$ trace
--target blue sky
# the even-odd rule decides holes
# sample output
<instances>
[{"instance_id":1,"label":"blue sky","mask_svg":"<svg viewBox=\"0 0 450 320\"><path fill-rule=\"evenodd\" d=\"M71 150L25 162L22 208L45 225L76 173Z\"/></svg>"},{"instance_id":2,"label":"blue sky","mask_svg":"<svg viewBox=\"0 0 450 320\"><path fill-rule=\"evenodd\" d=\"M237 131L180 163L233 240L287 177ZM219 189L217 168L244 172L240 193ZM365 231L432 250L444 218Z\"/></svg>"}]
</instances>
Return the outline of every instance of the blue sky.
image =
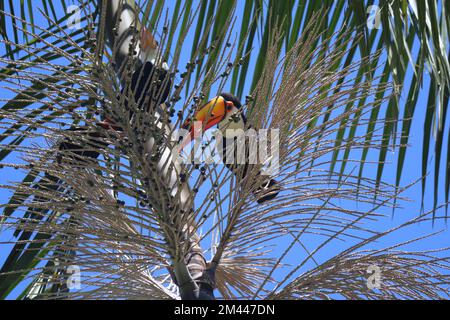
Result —
<instances>
[{"instance_id":1,"label":"blue sky","mask_svg":"<svg viewBox=\"0 0 450 320\"><path fill-rule=\"evenodd\" d=\"M406 185L420 178L421 170L422 136L428 92L429 77L425 77L423 84L423 89L420 96L409 139L410 147L407 152L402 181L402 185ZM445 222L437 222L433 227L431 223L424 223L401 231L374 245L382 247L425 234L443 230L439 235L424 240L419 243L415 243L408 248L418 250L438 248L447 246L450 233ZM421 184L417 183L408 189L403 195L412 200L408 202L401 202L402 209L397 209L393 215L390 210L386 210L386 217L373 224L373 227L380 230L387 229L417 216L421 213ZM384 181L395 184L397 156L397 151L389 152L383 176ZM443 185L440 185L437 191L433 190L433 179L430 175L427 180L426 205L425 211L431 209L433 192L438 192L439 198L438 203L443 203L445 198ZM12 181L21 181L24 172L5 168L1 170L0 184L8 184ZM349 244L335 242L323 249L318 257L319 260L324 260L334 255L340 251ZM189 45L192 41L192 31L188 36L181 58L180 66L184 66L190 58L191 49ZM10 245L0 244L0 265L5 260ZM6 231L0 234L0 242L14 241L11 232ZM376 166L367 165L365 171L366 176L374 178L376 175ZM7 203L10 193L3 189L0 193L0 203ZM16 155L11 155L3 161L12 164L20 161ZM240 1L237 10L238 26L243 8ZM10 97L11 93L0 88L2 98ZM378 160L378 152L372 152L369 160ZM295 252L287 262L294 262L297 255L304 253ZM358 208L370 210L370 206L366 204L357 204ZM400 98L401 106L407 103L405 94ZM169 9L173 9L172 1L166 1L166 5ZM243 94L248 94L250 86L248 82ZM36 23L46 25L41 18L37 18ZM253 55L250 71L254 66L256 58ZM448 146L447 135L442 142L444 146ZM434 157L431 157L429 168L433 168ZM15 290L10 297L14 297L20 290ZM442 164L441 172L445 172L445 165ZM237 35L238 31L233 31L232 37ZM442 215L446 213L442 209L438 214ZM443 155L448 151L444 147ZM311 248L315 240L311 239ZM57 5L56 10L62 10ZM413 55L418 53L413 49ZM280 250L284 246L280 243ZM432 145L429 150L434 150ZM399 113L403 115L403 109ZM36 4L36 9L40 5ZM414 48L417 49L417 43ZM448 132L449 128L444 131Z\"/></svg>"}]
</instances>

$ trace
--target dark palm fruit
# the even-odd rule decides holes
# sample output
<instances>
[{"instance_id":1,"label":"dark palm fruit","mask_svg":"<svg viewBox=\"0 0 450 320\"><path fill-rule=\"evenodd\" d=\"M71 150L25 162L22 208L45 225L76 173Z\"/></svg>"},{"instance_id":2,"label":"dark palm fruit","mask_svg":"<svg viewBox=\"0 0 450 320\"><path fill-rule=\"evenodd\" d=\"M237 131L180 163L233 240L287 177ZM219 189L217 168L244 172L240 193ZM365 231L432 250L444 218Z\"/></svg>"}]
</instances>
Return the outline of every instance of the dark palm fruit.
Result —
<instances>
[{"instance_id":1,"label":"dark palm fruit","mask_svg":"<svg viewBox=\"0 0 450 320\"><path fill-rule=\"evenodd\" d=\"M121 206L124 206L125 205L125 201L119 200L117 200L117 204Z\"/></svg>"},{"instance_id":2,"label":"dark palm fruit","mask_svg":"<svg viewBox=\"0 0 450 320\"><path fill-rule=\"evenodd\" d=\"M146 195L144 191L140 190L137 191L137 192L140 197L146 197Z\"/></svg>"}]
</instances>

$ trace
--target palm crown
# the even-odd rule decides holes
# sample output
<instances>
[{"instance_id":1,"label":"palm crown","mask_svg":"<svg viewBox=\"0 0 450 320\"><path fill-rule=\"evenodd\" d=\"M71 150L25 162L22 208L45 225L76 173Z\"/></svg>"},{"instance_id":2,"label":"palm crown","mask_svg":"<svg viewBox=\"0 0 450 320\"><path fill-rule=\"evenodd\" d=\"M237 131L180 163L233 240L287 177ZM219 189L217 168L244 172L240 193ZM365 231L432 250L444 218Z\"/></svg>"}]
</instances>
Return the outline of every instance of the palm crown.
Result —
<instances>
[{"instance_id":1,"label":"palm crown","mask_svg":"<svg viewBox=\"0 0 450 320\"><path fill-rule=\"evenodd\" d=\"M423 42L410 89L411 100L416 98L424 60L433 60L432 89L442 95L448 79L446 56L438 46L431 50L425 43L441 36L427 31L438 24L435 18L448 19L445 6L439 14L433 3L426 8L414 1L384 2L382 7L395 21L416 26L406 37L388 21L380 22L394 33L377 38L377 29L363 29L364 8L354 2L346 9L343 2L326 2L322 12L317 2L269 1L267 10L260 1L246 1L238 38L232 41L236 1L203 2L199 3L176 1L171 22L164 21L163 4L141 5L133 1L83 1L79 6L82 28L70 29L64 24L73 14L57 19L52 3L45 1L42 13L50 24L48 30L33 21L15 16L11 6L1 22L5 55L2 59L2 80L7 91L17 94L1 107L3 149L1 159L14 152L23 156L23 161L3 165L27 171L22 183L4 185L14 193L3 207L2 223L17 239L0 272L0 295L5 299L22 280L32 277L20 298L112 298L185 299L242 298L286 299L301 298L440 298L448 295L448 258L446 250L410 251L403 249L410 241L386 247L373 247L381 238L424 221L434 220L434 210L385 231L373 231L370 222L381 218L384 209L395 208L405 188L383 182L381 178L386 152L392 143L399 151L401 176L410 119L406 119L402 136L396 130L399 87L406 75L406 63L415 35ZM224 126L227 102L244 129L277 129L279 170L268 176L261 174L261 165L244 166L209 163L201 156L219 141L206 137L199 150L181 150L201 158L198 163L178 163L172 158L179 142L171 138L175 130L196 119L205 105L203 130L220 106L224 116L215 125ZM380 149L377 178L364 177L362 168L371 149ZM189 63L181 67L182 46L194 21L196 25ZM250 49L261 21L264 25L254 71L250 77ZM318 261L319 252L326 246L346 240L349 245L331 258ZM366 280L367 271L379 267L383 275L383 284L372 289ZM84 274L80 288L70 287L74 265ZM359 150L362 158L357 168L349 169L349 153ZM381 51L372 52L376 40L380 50L387 42L390 53L384 66ZM5 25L7 19L14 21L12 41ZM387 105L387 115L380 120L378 116L381 105ZM354 29L336 27L340 18ZM412 115L415 103L405 108L405 115ZM355 209L354 202L369 204L361 210ZM17 36L18 32L27 36L21 44ZM227 83L234 96L223 91ZM251 92L244 101L244 87ZM354 58L359 47L361 59Z\"/></svg>"}]
</instances>

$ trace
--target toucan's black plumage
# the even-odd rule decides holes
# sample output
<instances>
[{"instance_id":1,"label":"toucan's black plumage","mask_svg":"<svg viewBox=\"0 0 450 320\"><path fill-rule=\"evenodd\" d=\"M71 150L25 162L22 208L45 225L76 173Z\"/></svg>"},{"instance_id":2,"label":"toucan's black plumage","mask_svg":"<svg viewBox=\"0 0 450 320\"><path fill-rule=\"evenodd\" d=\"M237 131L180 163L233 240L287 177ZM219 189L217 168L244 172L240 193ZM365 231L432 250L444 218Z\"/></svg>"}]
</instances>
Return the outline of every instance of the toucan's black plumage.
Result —
<instances>
[{"instance_id":1,"label":"toucan's black plumage","mask_svg":"<svg viewBox=\"0 0 450 320\"><path fill-rule=\"evenodd\" d=\"M238 159L238 154L237 156L238 148L237 143L235 143L237 138L231 138L235 141L232 141L224 135L223 140L223 144L222 157L223 161L227 167L229 169L236 174L239 174L244 179L247 175L251 165L248 160L250 157L248 144L246 142L245 151L245 159L247 159L244 164L231 164L227 163L226 158L227 153L231 151L226 149L226 146L235 146L234 155L233 159ZM258 203L263 203L276 197L280 191L280 188L277 181L269 177L266 178L256 189L254 193ZM241 121L242 123L238 123L237 127L243 130L248 129L247 120L242 109L242 104L236 96L230 93L220 93L220 96L224 98L226 102L231 102L237 110L237 121L233 120L235 123ZM231 122L225 118L220 122L224 122L223 127L229 126L227 122ZM221 127L221 123L219 123L219 127ZM232 110L227 110L232 112Z\"/></svg>"},{"instance_id":2,"label":"toucan's black plumage","mask_svg":"<svg viewBox=\"0 0 450 320\"><path fill-rule=\"evenodd\" d=\"M80 162L84 161L88 158L94 159L98 158L99 154L98 150L99 146L107 147L107 144L101 139L103 135L101 131L94 131L88 132L88 129L84 127L73 127L67 130L74 132L74 136L76 135L79 140L75 142L67 138L58 145L59 151L67 151L71 152L68 156L75 159ZM57 153L57 162L60 163L62 162L62 156L61 152Z\"/></svg>"},{"instance_id":3,"label":"toucan's black plumage","mask_svg":"<svg viewBox=\"0 0 450 320\"><path fill-rule=\"evenodd\" d=\"M140 63L133 73L129 88L131 91L137 105L140 109L148 111L149 106L153 105L153 106L162 104L166 101L169 95L172 83L172 81L166 69L155 67L153 63L147 60L144 64ZM127 102L125 102L125 108L130 111L130 119L133 113L130 109ZM122 94L126 94L125 89L122 89Z\"/></svg>"}]
</instances>

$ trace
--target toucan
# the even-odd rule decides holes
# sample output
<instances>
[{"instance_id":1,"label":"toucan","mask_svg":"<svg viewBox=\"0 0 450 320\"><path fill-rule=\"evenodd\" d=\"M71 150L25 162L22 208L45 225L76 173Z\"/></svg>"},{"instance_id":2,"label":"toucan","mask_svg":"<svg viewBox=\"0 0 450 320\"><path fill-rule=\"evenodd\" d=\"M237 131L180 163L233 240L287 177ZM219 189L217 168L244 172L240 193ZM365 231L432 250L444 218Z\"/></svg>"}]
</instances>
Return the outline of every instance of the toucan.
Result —
<instances>
[{"instance_id":1,"label":"toucan","mask_svg":"<svg viewBox=\"0 0 450 320\"><path fill-rule=\"evenodd\" d=\"M114 61L112 62L122 84L121 94L117 96L120 97L124 95L128 98L124 101L124 107L130 120L134 115L129 105L128 97L132 97L139 108L148 110L150 105L147 100L152 99L153 105L164 103L168 98L172 84L167 63L161 60L157 41L145 27L139 27L139 23L136 18L136 6L134 2L122 2L118 0L108 0L107 7L106 27L107 33L107 42L113 52ZM84 139L73 141L67 138L60 142L58 147L60 151L69 151L77 161L83 162L86 158L97 159L99 155L98 146L108 146L104 141L105 131L101 129L120 131L124 130L116 124L114 117L106 117L96 123L98 131L81 126L75 126L68 129ZM126 71L126 64L130 59L134 62L131 80L128 85L122 76ZM61 163L63 154L57 153L57 161ZM136 36L136 29L140 30ZM134 48L132 45L134 40Z\"/></svg>"},{"instance_id":2,"label":"toucan","mask_svg":"<svg viewBox=\"0 0 450 320\"><path fill-rule=\"evenodd\" d=\"M100 3L106 5L106 19L107 43L112 50L113 63L118 77L121 81L122 93L135 99L135 104L140 109L154 112L152 124L159 128L169 136L173 131L170 125L162 120L161 108L150 107L162 105L168 98L171 86L168 64L160 59L158 45L151 33L139 24L138 17L139 11L134 0L101 0ZM220 128L226 125L245 129L246 122L239 99L230 94L223 93L199 109L194 116L199 120L204 122L204 131L216 125ZM188 213L193 204L192 196L187 181L181 181L181 164L173 159L172 147L168 146L161 151L156 166L159 176L163 179L172 197L178 196L180 209ZM96 143L106 144L104 131L109 130L122 131L116 118L110 117L98 122L98 130L83 128L72 128L84 138L74 141L67 139L62 141L58 149L72 152L79 158L88 158L95 159L99 156L98 149L94 147ZM202 253L191 249L186 257L188 274L190 279L194 279L199 285L200 298L210 299L213 295L214 285L213 276L209 275L206 261ZM271 178L264 178L255 189L254 193L258 203L273 199L278 194L280 189L277 182ZM152 150L159 147L156 142L154 137L148 137L144 147L143 155L152 154ZM175 283L186 278L184 269L169 268ZM231 163L228 168L236 174L248 175L248 166L240 167ZM133 111L128 106L129 101L125 101L125 109L128 109L129 121L133 119ZM125 76L127 71L131 61L132 73L131 83L126 80L130 78ZM238 117L238 121L229 122L230 117ZM190 273L197 268L202 271L197 274ZM60 157L59 153L56 160L63 161ZM136 32L140 35L136 41ZM92 146L91 150L85 146ZM187 122L184 127L189 127ZM130 89L132 94L128 95Z\"/></svg>"},{"instance_id":3,"label":"toucan","mask_svg":"<svg viewBox=\"0 0 450 320\"><path fill-rule=\"evenodd\" d=\"M171 132L170 126L162 121L161 108L156 107L167 101L171 87L171 78L169 72L169 67L166 62L162 60L158 44L151 32L141 25L138 18L139 9L134 0L108 0L104 3L106 7L106 36L107 44L112 50L112 64L121 83L121 96L131 97L135 101L134 105L142 110L153 111L153 124L167 134ZM65 138L59 145L59 150L72 153L73 157L79 162L90 159L95 159L99 157L98 144L106 144L106 130L123 131L114 115L97 122L97 131L83 127L77 127L69 129L79 134L76 142ZM179 196L182 209L190 206L191 194L187 183L179 184L181 169L180 165L172 160L171 148L167 147L160 152L160 157L157 163L156 168L165 181L171 196ZM143 153L151 155L155 145L155 140L152 136L145 143ZM130 101L125 101L124 106L128 116L128 120L132 120L134 112L130 105ZM57 161L62 162L62 151L57 154ZM131 72L131 82L127 75ZM102 8L103 0L99 2ZM97 149L91 147L97 144Z\"/></svg>"},{"instance_id":4,"label":"toucan","mask_svg":"<svg viewBox=\"0 0 450 320\"><path fill-rule=\"evenodd\" d=\"M158 45L152 34L145 27L140 27L136 17L136 7L132 7L134 2L122 2L118 0L107 1L107 42L113 52L115 69L122 83L121 93L134 98L136 103L139 108L148 110L151 98L153 104L163 104L168 98L171 86L171 80L167 63L161 60ZM228 93L222 93L198 109L194 115L195 119L203 122L205 131L216 125L221 129L225 127L231 129L246 129L246 119L242 111L242 104L236 96ZM84 143L80 146L79 142L64 140L59 145L59 150L68 150L80 160L87 158L95 159L99 157L98 145L105 145L103 130L122 131L113 118L106 118L98 122L98 131L89 131L83 127L70 128L84 137ZM172 151L168 148L162 152L158 167L161 173L167 176L169 188L173 188L172 193L180 193L183 202L189 198L189 186L182 186L183 190L179 192L178 187L178 174L182 171L177 163L170 173L167 164L171 162ZM254 191L258 204L270 200L277 196L280 190L277 182L273 179L269 178L263 180ZM236 174L240 173L241 177L246 177L249 165L226 164L229 169ZM130 84L124 81L125 65L131 58L135 62ZM156 125L163 128L168 132L172 131L168 124L162 124L160 110L154 107ZM154 147L155 140L150 137L146 145L146 153ZM129 117L132 118L133 114L125 100L125 109L129 109ZM189 125L188 120L182 127L186 129ZM58 153L57 160L61 162L61 155ZM225 151L221 155L225 160L226 156ZM126 90L131 90L132 94L128 95ZM139 34L136 40L136 30Z\"/></svg>"},{"instance_id":5,"label":"toucan","mask_svg":"<svg viewBox=\"0 0 450 320\"><path fill-rule=\"evenodd\" d=\"M192 117L185 121L181 128L190 131L190 138L195 137L194 129L192 125L193 121L198 121L202 124L201 128L203 133L217 125L222 134L223 140L219 154L227 167L240 179L244 179L250 172L249 148L247 143L244 148L239 148L245 152L245 160L243 164L238 164L236 160L240 157L235 153L238 152L235 133L238 129L242 132L249 128L244 112L242 104L236 96L230 93L223 92L218 95L205 104L198 108ZM280 192L280 188L278 182L270 177L264 175L265 179L260 179L260 177L254 177L259 182L253 192L259 204L266 201L274 199ZM227 162L227 156L230 152L234 152L233 160ZM261 176L261 171L259 171L257 176Z\"/></svg>"}]
</instances>

